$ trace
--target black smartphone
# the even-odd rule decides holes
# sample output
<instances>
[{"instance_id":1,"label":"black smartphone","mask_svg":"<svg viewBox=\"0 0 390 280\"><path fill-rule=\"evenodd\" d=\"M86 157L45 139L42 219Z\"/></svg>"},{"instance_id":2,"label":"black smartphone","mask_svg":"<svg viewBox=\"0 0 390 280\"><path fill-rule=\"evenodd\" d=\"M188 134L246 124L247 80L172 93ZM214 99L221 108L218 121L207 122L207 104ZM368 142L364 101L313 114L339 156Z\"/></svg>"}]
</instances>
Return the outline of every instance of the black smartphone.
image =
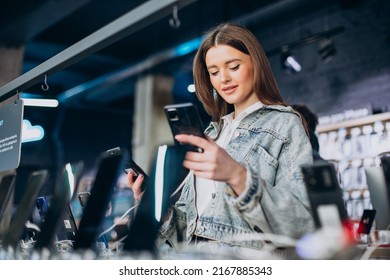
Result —
<instances>
[{"instance_id":1,"label":"black smartphone","mask_svg":"<svg viewBox=\"0 0 390 280\"><path fill-rule=\"evenodd\" d=\"M84 210L87 204L88 199L90 195L90 192L79 192L77 195L80 205L82 209L83 210Z\"/></svg>"},{"instance_id":2,"label":"black smartphone","mask_svg":"<svg viewBox=\"0 0 390 280\"><path fill-rule=\"evenodd\" d=\"M192 103L182 103L180 104L174 104L165 106L164 110L172 132L173 136L180 134L186 134L193 135L205 138L203 125L200 116L199 112L196 106ZM184 145L188 150L192 151L203 152L200 148L185 144L180 143L175 138L175 144Z\"/></svg>"},{"instance_id":3,"label":"black smartphone","mask_svg":"<svg viewBox=\"0 0 390 280\"><path fill-rule=\"evenodd\" d=\"M314 221L317 228L326 227L336 227L348 222L348 215L344 203L342 191L339 185L335 168L333 164L326 162L319 162L321 161L313 163L315 164L301 166L308 195L313 214Z\"/></svg>"},{"instance_id":4,"label":"black smartphone","mask_svg":"<svg viewBox=\"0 0 390 280\"><path fill-rule=\"evenodd\" d=\"M70 204L68 203L65 207L61 226L60 231L58 234L61 238L63 235L66 239L71 240L73 241L75 237L77 231L77 227L72 210Z\"/></svg>"},{"instance_id":5,"label":"black smartphone","mask_svg":"<svg viewBox=\"0 0 390 280\"><path fill-rule=\"evenodd\" d=\"M359 222L359 225L357 231L358 234L369 234L371 230L375 217L376 213L376 209L365 209Z\"/></svg>"},{"instance_id":6,"label":"black smartphone","mask_svg":"<svg viewBox=\"0 0 390 280\"><path fill-rule=\"evenodd\" d=\"M141 189L143 191L148 187L150 183L149 181L149 177L143 169L138 165L133 161L135 160L130 159L130 161L126 166L124 170L124 171L127 175L129 171L132 170L133 170L134 174L134 181L141 173L144 177L144 180L142 184Z\"/></svg>"}]
</instances>

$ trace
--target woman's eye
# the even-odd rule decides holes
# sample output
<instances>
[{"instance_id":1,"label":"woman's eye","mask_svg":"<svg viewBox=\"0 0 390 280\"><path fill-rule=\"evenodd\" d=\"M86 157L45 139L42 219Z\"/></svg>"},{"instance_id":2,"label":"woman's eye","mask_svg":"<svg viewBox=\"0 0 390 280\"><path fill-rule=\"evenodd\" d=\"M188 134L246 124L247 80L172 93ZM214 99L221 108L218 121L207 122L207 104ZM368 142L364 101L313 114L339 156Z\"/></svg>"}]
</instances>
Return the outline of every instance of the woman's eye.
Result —
<instances>
[{"instance_id":1,"label":"woman's eye","mask_svg":"<svg viewBox=\"0 0 390 280\"><path fill-rule=\"evenodd\" d=\"M239 66L239 64L233 67L231 67L231 70L235 70L234 71L239 69L240 64Z\"/></svg>"},{"instance_id":2,"label":"woman's eye","mask_svg":"<svg viewBox=\"0 0 390 280\"><path fill-rule=\"evenodd\" d=\"M210 75L214 76L218 75L218 71L214 71L216 72L210 72Z\"/></svg>"}]
</instances>

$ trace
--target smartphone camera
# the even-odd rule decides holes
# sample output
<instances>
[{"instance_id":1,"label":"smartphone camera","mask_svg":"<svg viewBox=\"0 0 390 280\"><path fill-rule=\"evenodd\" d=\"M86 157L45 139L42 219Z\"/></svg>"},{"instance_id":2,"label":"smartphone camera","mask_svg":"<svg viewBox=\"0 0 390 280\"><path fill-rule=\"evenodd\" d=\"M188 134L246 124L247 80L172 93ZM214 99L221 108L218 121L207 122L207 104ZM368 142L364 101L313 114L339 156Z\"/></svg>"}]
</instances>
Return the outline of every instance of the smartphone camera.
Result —
<instances>
[{"instance_id":1,"label":"smartphone camera","mask_svg":"<svg viewBox=\"0 0 390 280\"><path fill-rule=\"evenodd\" d=\"M178 111L174 108L167 110L167 113L170 121L178 121L179 119L179 115Z\"/></svg>"},{"instance_id":2,"label":"smartphone camera","mask_svg":"<svg viewBox=\"0 0 390 280\"><path fill-rule=\"evenodd\" d=\"M322 177L324 182L324 186L328 188L332 188L333 186L332 175L330 171L331 170L325 169L322 173Z\"/></svg>"},{"instance_id":3,"label":"smartphone camera","mask_svg":"<svg viewBox=\"0 0 390 280\"><path fill-rule=\"evenodd\" d=\"M334 172L333 171L331 166L318 166L316 167L311 167L305 168L303 169L304 175L306 178L306 184L312 189L321 190L332 189L336 188L337 185Z\"/></svg>"}]
</instances>

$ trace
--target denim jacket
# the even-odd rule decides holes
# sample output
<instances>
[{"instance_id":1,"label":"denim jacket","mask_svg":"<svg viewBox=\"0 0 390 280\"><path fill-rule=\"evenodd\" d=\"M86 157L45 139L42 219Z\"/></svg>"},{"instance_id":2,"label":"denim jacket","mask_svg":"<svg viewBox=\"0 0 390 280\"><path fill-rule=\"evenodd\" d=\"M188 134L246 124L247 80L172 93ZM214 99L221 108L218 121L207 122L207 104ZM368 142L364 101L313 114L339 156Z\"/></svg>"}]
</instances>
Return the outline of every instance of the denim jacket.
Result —
<instances>
[{"instance_id":1,"label":"denim jacket","mask_svg":"<svg viewBox=\"0 0 390 280\"><path fill-rule=\"evenodd\" d=\"M311 145L300 118L290 107L273 105L263 107L245 117L238 126L226 148L229 155L244 166L247 170L246 188L244 192L237 196L229 185L223 182L217 182L216 191L203 213L198 217L195 203L196 195L195 181L194 176L187 176L179 199L170 210L169 217L160 230L161 236L174 247L180 242L190 243L195 235L234 246L236 245L256 249L263 248L264 242L260 241L235 241L240 234L269 233L291 237L297 239L306 233L315 230L300 165L312 163ZM206 130L206 134L213 139L217 139L220 129L219 124L212 122Z\"/></svg>"}]
</instances>

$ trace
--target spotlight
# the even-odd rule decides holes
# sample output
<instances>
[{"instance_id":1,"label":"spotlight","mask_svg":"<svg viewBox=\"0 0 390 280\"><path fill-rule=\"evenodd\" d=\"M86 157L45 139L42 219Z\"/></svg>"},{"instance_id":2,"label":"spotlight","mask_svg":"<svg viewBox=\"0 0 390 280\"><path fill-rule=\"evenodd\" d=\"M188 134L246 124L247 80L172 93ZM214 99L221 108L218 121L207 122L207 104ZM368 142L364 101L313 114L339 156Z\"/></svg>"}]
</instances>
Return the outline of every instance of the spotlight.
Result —
<instances>
[{"instance_id":1,"label":"spotlight","mask_svg":"<svg viewBox=\"0 0 390 280\"><path fill-rule=\"evenodd\" d=\"M334 46L333 40L332 40L329 38L325 38L320 41L320 46L318 52L318 53L323 61L326 63L330 62L335 54L336 54L336 50Z\"/></svg>"},{"instance_id":2,"label":"spotlight","mask_svg":"<svg viewBox=\"0 0 390 280\"><path fill-rule=\"evenodd\" d=\"M300 72L302 68L301 66L294 56L291 55L287 46L283 46L281 50L281 65L283 70L288 73L293 73Z\"/></svg>"},{"instance_id":3,"label":"spotlight","mask_svg":"<svg viewBox=\"0 0 390 280\"><path fill-rule=\"evenodd\" d=\"M187 87L188 92L193 93L195 92L195 85L193 84L189 84Z\"/></svg>"}]
</instances>

